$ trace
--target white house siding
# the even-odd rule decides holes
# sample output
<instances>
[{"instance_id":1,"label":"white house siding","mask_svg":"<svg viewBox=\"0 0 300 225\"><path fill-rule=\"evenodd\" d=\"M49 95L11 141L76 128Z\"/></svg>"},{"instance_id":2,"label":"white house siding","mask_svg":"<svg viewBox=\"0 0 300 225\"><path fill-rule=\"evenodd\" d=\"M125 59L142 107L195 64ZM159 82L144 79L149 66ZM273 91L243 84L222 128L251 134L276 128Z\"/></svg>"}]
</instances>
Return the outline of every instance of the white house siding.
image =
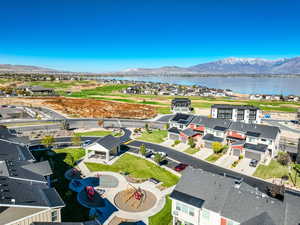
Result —
<instances>
[{"instance_id":1,"label":"white house siding","mask_svg":"<svg viewBox=\"0 0 300 225\"><path fill-rule=\"evenodd\" d=\"M176 218L181 221L184 222L190 223L194 225L199 225L200 223L200 209L191 205L185 203L177 200L173 200L172 198L172 209L173 221L173 225L175 224ZM185 206L186 207L193 210L194 214L193 216L188 213L190 212L187 212L187 213L177 209L176 206L178 203Z\"/></svg>"},{"instance_id":2,"label":"white house siding","mask_svg":"<svg viewBox=\"0 0 300 225\"><path fill-rule=\"evenodd\" d=\"M35 214L31 216L26 217L17 221L5 224L3 225L31 225L32 222L61 222L61 214L60 209L48 209L50 210L43 211L37 214ZM57 219L56 221L52 221L52 217L51 215L52 211L56 211L57 213Z\"/></svg>"}]
</instances>

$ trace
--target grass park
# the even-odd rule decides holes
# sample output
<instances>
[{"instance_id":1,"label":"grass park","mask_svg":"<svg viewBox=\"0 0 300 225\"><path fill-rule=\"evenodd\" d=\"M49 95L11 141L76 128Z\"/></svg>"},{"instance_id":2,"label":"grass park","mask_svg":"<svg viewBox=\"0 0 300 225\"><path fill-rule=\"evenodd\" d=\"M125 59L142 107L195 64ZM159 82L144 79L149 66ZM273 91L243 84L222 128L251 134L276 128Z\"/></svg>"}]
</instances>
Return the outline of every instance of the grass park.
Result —
<instances>
[{"instance_id":1,"label":"grass park","mask_svg":"<svg viewBox=\"0 0 300 225\"><path fill-rule=\"evenodd\" d=\"M179 177L178 177L170 172L159 166L151 162L140 157L125 153L112 165L108 165L96 163L86 163L86 165L90 171L94 172L99 171L104 171L119 172L117 173L124 172L129 173L129 175L135 178L140 178L145 179L154 178L161 181L165 187L170 187L174 185L179 181Z\"/></svg>"}]
</instances>

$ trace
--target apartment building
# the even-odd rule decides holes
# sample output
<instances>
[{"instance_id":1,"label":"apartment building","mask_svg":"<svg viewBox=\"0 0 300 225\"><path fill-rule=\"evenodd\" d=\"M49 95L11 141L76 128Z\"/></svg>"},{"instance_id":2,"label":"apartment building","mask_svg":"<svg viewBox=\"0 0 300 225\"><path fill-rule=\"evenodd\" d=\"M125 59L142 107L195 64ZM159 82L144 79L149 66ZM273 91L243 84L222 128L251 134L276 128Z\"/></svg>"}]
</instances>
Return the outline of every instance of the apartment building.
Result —
<instances>
[{"instance_id":1,"label":"apartment building","mask_svg":"<svg viewBox=\"0 0 300 225\"><path fill-rule=\"evenodd\" d=\"M236 122L229 120L204 117L205 116L194 116L186 114L176 114L170 120L170 128L168 131L168 138L171 140L179 140L185 143L187 143L188 138L193 138L206 148L211 148L213 142L219 142L225 145L226 143L229 147L230 154L237 156L242 155L247 158L254 159L265 162L265 161L276 156L279 150L280 135L281 131L278 127L259 124L251 124L240 122Z\"/></svg>"},{"instance_id":2,"label":"apartment building","mask_svg":"<svg viewBox=\"0 0 300 225\"><path fill-rule=\"evenodd\" d=\"M188 98L176 98L172 100L171 105L171 111L174 113L191 113L192 109L191 104L191 100Z\"/></svg>"},{"instance_id":3,"label":"apartment building","mask_svg":"<svg viewBox=\"0 0 300 225\"><path fill-rule=\"evenodd\" d=\"M284 191L280 194L282 198L280 200L276 198L270 197L267 193L240 180L237 180L231 177L223 176L206 172L200 169L195 169L188 167L183 173L180 181L176 186L170 196L172 203L172 207L173 225L263 225L297 225L300 221L300 215L298 211L300 204L300 197L299 193L288 191Z\"/></svg>"},{"instance_id":4,"label":"apartment building","mask_svg":"<svg viewBox=\"0 0 300 225\"><path fill-rule=\"evenodd\" d=\"M0 129L0 222L1 225L28 225L34 222L61 222L61 208L64 207L64 203L55 189L50 187L50 177L52 171L48 161L36 162L32 154L28 149L24 139L12 135L5 127L1 126Z\"/></svg>"},{"instance_id":5,"label":"apartment building","mask_svg":"<svg viewBox=\"0 0 300 225\"><path fill-rule=\"evenodd\" d=\"M211 116L212 118L225 119L231 120L236 122L236 121L248 123L255 123L259 124L261 123L262 111L257 107L249 105L234 105L220 104L216 104L211 106Z\"/></svg>"}]
</instances>

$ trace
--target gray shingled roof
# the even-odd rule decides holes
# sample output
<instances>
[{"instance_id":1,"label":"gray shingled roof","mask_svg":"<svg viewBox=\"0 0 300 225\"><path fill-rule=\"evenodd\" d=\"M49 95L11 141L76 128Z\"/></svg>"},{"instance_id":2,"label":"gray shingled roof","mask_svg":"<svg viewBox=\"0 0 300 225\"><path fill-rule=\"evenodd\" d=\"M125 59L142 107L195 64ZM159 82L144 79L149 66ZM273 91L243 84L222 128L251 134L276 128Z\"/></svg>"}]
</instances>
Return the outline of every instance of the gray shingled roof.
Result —
<instances>
[{"instance_id":1,"label":"gray shingled roof","mask_svg":"<svg viewBox=\"0 0 300 225\"><path fill-rule=\"evenodd\" d=\"M24 168L24 169L43 176L48 176L52 174L53 174L53 172L48 161L41 161L43 162L29 163L27 165L23 165L22 168Z\"/></svg>"},{"instance_id":2,"label":"gray shingled roof","mask_svg":"<svg viewBox=\"0 0 300 225\"><path fill-rule=\"evenodd\" d=\"M245 183L242 183L239 188L234 185L234 179L229 177L222 176L203 171L199 169L195 169L188 167L183 173L180 181L176 186L170 197L187 203L196 206L205 208L221 214L222 216L241 223L241 225L297 225L300 221L300 215L299 211L300 205L300 193L290 193L290 191L286 191L284 195L284 201L282 201L272 198L255 188Z\"/></svg>"},{"instance_id":3,"label":"gray shingled roof","mask_svg":"<svg viewBox=\"0 0 300 225\"><path fill-rule=\"evenodd\" d=\"M80 222L34 222L29 225L84 225L84 223Z\"/></svg>"},{"instance_id":4,"label":"gray shingled roof","mask_svg":"<svg viewBox=\"0 0 300 225\"><path fill-rule=\"evenodd\" d=\"M267 151L268 147L267 145L261 144L257 144L245 143L243 147L246 149L253 150L261 152L263 152Z\"/></svg>"},{"instance_id":5,"label":"gray shingled roof","mask_svg":"<svg viewBox=\"0 0 300 225\"><path fill-rule=\"evenodd\" d=\"M179 129L175 127L172 127L168 129L168 132L173 133L180 134L181 130L179 130Z\"/></svg>"},{"instance_id":6,"label":"gray shingled roof","mask_svg":"<svg viewBox=\"0 0 300 225\"><path fill-rule=\"evenodd\" d=\"M264 212L259 215L255 217L251 218L250 219L246 221L239 225L276 225L272 218L270 217L268 213Z\"/></svg>"},{"instance_id":7,"label":"gray shingled roof","mask_svg":"<svg viewBox=\"0 0 300 225\"><path fill-rule=\"evenodd\" d=\"M212 134L207 134L202 138L204 141L217 142L223 142L224 139L219 137L217 137Z\"/></svg>"},{"instance_id":8,"label":"gray shingled roof","mask_svg":"<svg viewBox=\"0 0 300 225\"><path fill-rule=\"evenodd\" d=\"M33 161L35 160L33 156L27 147L17 144L9 142L4 140L0 140L0 147L1 145L0 152L0 160L29 160Z\"/></svg>"},{"instance_id":9,"label":"gray shingled roof","mask_svg":"<svg viewBox=\"0 0 300 225\"><path fill-rule=\"evenodd\" d=\"M95 142L101 145L107 149L111 150L116 147L120 145L122 143L120 139L120 138L115 137L111 135L108 135L104 137L96 140Z\"/></svg>"},{"instance_id":10,"label":"gray shingled roof","mask_svg":"<svg viewBox=\"0 0 300 225\"><path fill-rule=\"evenodd\" d=\"M240 122L231 122L230 129L231 130L240 132L245 133L250 132L255 133L259 133L261 138L264 138L275 139L278 134L280 133L280 129L278 127L265 125L259 124L248 124Z\"/></svg>"},{"instance_id":11,"label":"gray shingled roof","mask_svg":"<svg viewBox=\"0 0 300 225\"><path fill-rule=\"evenodd\" d=\"M196 132L192 129L190 128L186 128L188 129L185 129L181 132L184 133L186 136L191 137L197 134L197 132Z\"/></svg>"}]
</instances>

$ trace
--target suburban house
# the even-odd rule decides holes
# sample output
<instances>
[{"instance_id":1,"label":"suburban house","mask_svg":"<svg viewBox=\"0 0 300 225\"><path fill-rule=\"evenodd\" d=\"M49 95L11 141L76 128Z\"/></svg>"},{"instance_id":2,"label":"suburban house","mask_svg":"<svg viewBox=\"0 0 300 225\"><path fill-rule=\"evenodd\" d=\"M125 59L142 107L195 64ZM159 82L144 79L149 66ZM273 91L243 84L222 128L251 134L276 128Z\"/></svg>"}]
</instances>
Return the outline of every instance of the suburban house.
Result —
<instances>
[{"instance_id":1,"label":"suburban house","mask_svg":"<svg viewBox=\"0 0 300 225\"><path fill-rule=\"evenodd\" d=\"M97 161L101 160L107 163L108 162L114 157L118 155L120 152L120 146L122 142L121 142L120 138L115 137L111 135L107 135L107 136L98 139L94 142L85 147L86 154L85 159L85 160L90 161Z\"/></svg>"},{"instance_id":2,"label":"suburban house","mask_svg":"<svg viewBox=\"0 0 300 225\"><path fill-rule=\"evenodd\" d=\"M61 222L61 208L64 207L64 203L55 189L50 187L50 177L52 171L48 161L36 162L33 156L29 150L26 143L22 144L23 139L12 135L5 127L1 126L0 129L0 217L1 225L25 225L30 224L35 221L38 222Z\"/></svg>"},{"instance_id":3,"label":"suburban house","mask_svg":"<svg viewBox=\"0 0 300 225\"><path fill-rule=\"evenodd\" d=\"M180 181L176 186L170 196L172 203L172 207L173 225L264 225L298 225L300 221L299 206L300 208L300 198L299 194L291 191L282 191L282 199L274 198L270 196L265 192L244 182L225 175L222 176L204 171L200 169L195 169L188 167L183 173Z\"/></svg>"},{"instance_id":4,"label":"suburban house","mask_svg":"<svg viewBox=\"0 0 300 225\"><path fill-rule=\"evenodd\" d=\"M255 123L259 124L261 123L262 111L257 107L249 105L234 105L220 104L216 104L211 106L211 116L212 118L225 119L231 120L236 122L237 121L248 123Z\"/></svg>"},{"instance_id":5,"label":"suburban house","mask_svg":"<svg viewBox=\"0 0 300 225\"><path fill-rule=\"evenodd\" d=\"M227 136L230 141L231 141L232 145L232 154L238 156L243 155L247 158L255 159L261 161L259 160L264 160L275 157L279 151L280 133L280 129L277 127L258 124L247 124L239 122L232 122L230 126L230 130Z\"/></svg>"},{"instance_id":6,"label":"suburban house","mask_svg":"<svg viewBox=\"0 0 300 225\"><path fill-rule=\"evenodd\" d=\"M55 95L55 93L53 89L51 88L47 88L39 86L20 86L16 89L19 90L26 92L30 95L35 96L50 96Z\"/></svg>"},{"instance_id":7,"label":"suburban house","mask_svg":"<svg viewBox=\"0 0 300 225\"><path fill-rule=\"evenodd\" d=\"M198 143L198 145L208 148L212 148L212 143L217 142L228 145L229 147L230 154L237 156L243 155L247 158L254 159L264 162L268 162L268 160L276 156L279 150L280 135L281 131L278 127L259 124L251 124L240 122L234 122L230 120L210 118L202 116L196 116L185 114L175 114L170 120L170 127L168 131L168 138L171 140L179 140L185 143L187 143L188 138L194 138Z\"/></svg>"},{"instance_id":8,"label":"suburban house","mask_svg":"<svg viewBox=\"0 0 300 225\"><path fill-rule=\"evenodd\" d=\"M191 104L191 100L188 98L176 98L172 100L171 105L171 111L174 113L190 113L192 110Z\"/></svg>"}]
</instances>

